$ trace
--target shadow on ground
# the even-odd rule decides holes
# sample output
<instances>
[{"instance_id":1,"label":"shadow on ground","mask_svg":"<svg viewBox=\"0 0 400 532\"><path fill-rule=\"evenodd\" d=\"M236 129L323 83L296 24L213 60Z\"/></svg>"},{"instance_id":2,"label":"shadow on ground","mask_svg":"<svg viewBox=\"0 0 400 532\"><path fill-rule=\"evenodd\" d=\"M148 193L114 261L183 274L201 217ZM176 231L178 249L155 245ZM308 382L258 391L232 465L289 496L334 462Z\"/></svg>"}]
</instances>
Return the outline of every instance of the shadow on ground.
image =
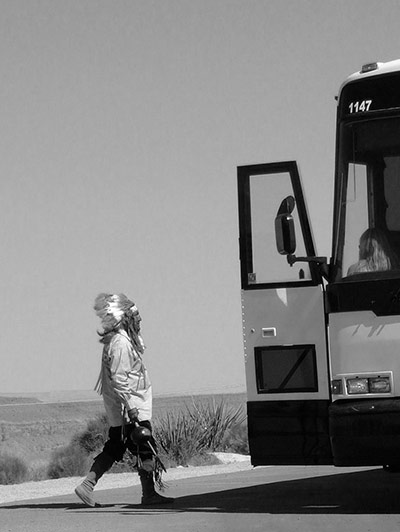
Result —
<instances>
[{"instance_id":1,"label":"shadow on ground","mask_svg":"<svg viewBox=\"0 0 400 532\"><path fill-rule=\"evenodd\" d=\"M103 505L98 508L89 509L78 503L61 503L59 496L56 501L43 501L2 505L0 509L40 509L55 510L64 509L69 511L106 512L141 515L158 513L195 512L220 513L301 514L400 514L400 474L389 474L380 469L364 471L266 483L233 489L189 495L177 498L174 504L146 507L121 503Z\"/></svg>"}]
</instances>

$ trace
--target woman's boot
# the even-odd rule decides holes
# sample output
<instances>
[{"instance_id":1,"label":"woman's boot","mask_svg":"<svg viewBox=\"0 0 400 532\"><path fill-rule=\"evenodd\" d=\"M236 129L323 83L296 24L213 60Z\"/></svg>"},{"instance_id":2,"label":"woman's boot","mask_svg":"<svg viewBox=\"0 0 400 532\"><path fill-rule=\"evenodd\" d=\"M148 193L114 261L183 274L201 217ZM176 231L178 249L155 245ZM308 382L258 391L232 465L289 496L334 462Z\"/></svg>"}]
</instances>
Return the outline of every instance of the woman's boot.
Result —
<instances>
[{"instance_id":1,"label":"woman's boot","mask_svg":"<svg viewBox=\"0 0 400 532\"><path fill-rule=\"evenodd\" d=\"M75 494L81 499L83 503L90 507L95 507L96 504L93 498L93 490L98 481L104 473L110 469L114 462L114 458L103 452L96 457L88 474L81 484L75 489Z\"/></svg>"},{"instance_id":2,"label":"woman's boot","mask_svg":"<svg viewBox=\"0 0 400 532\"><path fill-rule=\"evenodd\" d=\"M169 504L174 502L174 498L169 497L165 497L159 494L155 491L153 473L153 471L147 471L143 469L139 469L138 471L142 488L142 494L141 505L150 505Z\"/></svg>"}]
</instances>

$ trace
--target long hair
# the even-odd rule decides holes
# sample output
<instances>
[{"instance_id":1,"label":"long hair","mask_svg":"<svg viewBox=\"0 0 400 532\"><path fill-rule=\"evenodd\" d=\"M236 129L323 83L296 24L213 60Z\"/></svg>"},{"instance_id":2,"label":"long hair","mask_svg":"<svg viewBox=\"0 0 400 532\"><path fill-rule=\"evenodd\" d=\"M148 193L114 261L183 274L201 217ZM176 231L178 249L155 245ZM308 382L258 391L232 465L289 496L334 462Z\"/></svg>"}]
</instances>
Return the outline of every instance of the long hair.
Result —
<instances>
[{"instance_id":1,"label":"long hair","mask_svg":"<svg viewBox=\"0 0 400 532\"><path fill-rule=\"evenodd\" d=\"M130 308L123 315L120 323L120 327L125 330L131 341L136 351L141 355L144 351L144 344L140 334L140 321L137 321L134 314Z\"/></svg>"},{"instance_id":2,"label":"long hair","mask_svg":"<svg viewBox=\"0 0 400 532\"><path fill-rule=\"evenodd\" d=\"M383 271L392 269L396 267L396 259L392 251L387 237L384 231L376 228L369 228L360 236L359 259L366 261L366 269L369 271Z\"/></svg>"}]
</instances>

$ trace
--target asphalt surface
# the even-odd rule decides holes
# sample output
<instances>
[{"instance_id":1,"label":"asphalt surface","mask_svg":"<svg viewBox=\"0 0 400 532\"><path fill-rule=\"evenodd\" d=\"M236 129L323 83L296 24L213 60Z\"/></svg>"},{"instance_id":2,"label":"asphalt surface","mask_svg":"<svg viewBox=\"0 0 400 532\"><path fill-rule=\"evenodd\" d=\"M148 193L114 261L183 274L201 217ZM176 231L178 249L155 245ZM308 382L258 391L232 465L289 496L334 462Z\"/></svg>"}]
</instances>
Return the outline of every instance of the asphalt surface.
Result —
<instances>
[{"instance_id":1,"label":"asphalt surface","mask_svg":"<svg viewBox=\"0 0 400 532\"><path fill-rule=\"evenodd\" d=\"M177 497L173 505L146 508L140 505L140 486L98 491L97 498L102 507L90 509L83 506L73 494L23 501L6 503L0 506L0 532L63 532L68 531L113 532L128 531L154 532L158 531L191 532L213 531L218 532L251 532L256 531L279 532L340 532L347 529L353 532L394 532L400 530L400 474L385 473L381 468L336 468L328 466L320 466L291 467L264 467L231 473L179 479L170 482L167 495Z\"/></svg>"}]
</instances>

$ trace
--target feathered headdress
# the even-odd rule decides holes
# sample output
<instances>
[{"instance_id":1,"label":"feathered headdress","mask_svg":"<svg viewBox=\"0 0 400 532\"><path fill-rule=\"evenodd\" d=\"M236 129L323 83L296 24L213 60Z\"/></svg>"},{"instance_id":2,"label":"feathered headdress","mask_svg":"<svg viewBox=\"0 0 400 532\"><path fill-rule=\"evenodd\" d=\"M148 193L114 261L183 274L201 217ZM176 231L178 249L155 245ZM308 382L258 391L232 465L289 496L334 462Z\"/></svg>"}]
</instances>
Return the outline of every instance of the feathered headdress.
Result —
<instances>
[{"instance_id":1,"label":"feathered headdress","mask_svg":"<svg viewBox=\"0 0 400 532\"><path fill-rule=\"evenodd\" d=\"M112 331L120 322L125 312L136 305L123 294L113 294L101 293L95 298L94 309L101 322L104 332Z\"/></svg>"}]
</instances>

